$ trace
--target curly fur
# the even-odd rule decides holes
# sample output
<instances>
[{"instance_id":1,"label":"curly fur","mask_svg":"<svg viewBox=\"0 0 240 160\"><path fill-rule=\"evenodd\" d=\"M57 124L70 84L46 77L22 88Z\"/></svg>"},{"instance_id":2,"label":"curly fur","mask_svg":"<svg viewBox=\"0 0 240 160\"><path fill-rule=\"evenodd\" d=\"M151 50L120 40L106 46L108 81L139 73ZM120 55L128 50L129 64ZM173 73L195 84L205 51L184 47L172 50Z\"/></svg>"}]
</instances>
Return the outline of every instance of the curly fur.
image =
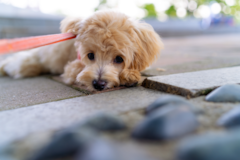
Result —
<instances>
[{"instance_id":1,"label":"curly fur","mask_svg":"<svg viewBox=\"0 0 240 160\"><path fill-rule=\"evenodd\" d=\"M124 14L111 11L104 11L102 12L97 12L89 18L83 20L79 18L67 18L62 21L60 27L62 32L70 32L76 34L77 38L73 40L39 48L34 50L26 51L26 52L31 53L19 59L17 54L7 59L0 64L0 71L12 77L17 78L32 76L36 76L42 73L48 72L56 74L62 74L65 83L70 84L78 82L88 87L89 90L95 90L92 84L94 80L103 80L107 83L104 89L110 88L121 85L131 85L139 81L141 77L140 72L150 65L157 57L163 47L162 41L152 27L146 23L132 20ZM114 60L117 56L121 56L123 60L123 63L115 63ZM89 60L88 53L94 53L95 59L93 60ZM17 63L15 62L19 61L17 69L10 69L12 64ZM81 60L76 59L77 57L77 52L80 52ZM32 72L27 72L30 66ZM35 73L32 68L37 68ZM31 68L34 62L35 67Z\"/></svg>"}]
</instances>

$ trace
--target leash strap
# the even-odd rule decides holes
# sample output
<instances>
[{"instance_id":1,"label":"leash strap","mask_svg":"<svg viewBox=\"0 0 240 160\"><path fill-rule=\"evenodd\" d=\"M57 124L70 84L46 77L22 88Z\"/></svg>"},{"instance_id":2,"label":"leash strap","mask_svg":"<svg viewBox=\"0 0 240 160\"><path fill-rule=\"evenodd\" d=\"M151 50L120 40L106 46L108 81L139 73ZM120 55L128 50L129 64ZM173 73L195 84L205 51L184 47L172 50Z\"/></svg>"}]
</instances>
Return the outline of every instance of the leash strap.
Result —
<instances>
[{"instance_id":1,"label":"leash strap","mask_svg":"<svg viewBox=\"0 0 240 160\"><path fill-rule=\"evenodd\" d=\"M16 52L24 50L31 49L43 46L60 42L72 39L76 37L77 36L71 33L64 33L62 34L57 34L41 36L32 37L26 38L8 39L4 39L0 40L0 55L9 53Z\"/></svg>"}]
</instances>

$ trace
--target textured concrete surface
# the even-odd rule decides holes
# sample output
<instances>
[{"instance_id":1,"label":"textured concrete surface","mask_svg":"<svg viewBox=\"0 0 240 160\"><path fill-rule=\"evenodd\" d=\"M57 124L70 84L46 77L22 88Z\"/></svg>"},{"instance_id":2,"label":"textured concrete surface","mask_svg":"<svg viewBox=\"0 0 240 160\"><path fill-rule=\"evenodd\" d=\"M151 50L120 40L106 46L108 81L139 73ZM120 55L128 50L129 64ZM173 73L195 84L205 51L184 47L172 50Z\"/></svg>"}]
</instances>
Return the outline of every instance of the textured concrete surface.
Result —
<instances>
[{"instance_id":1,"label":"textured concrete surface","mask_svg":"<svg viewBox=\"0 0 240 160\"><path fill-rule=\"evenodd\" d=\"M13 79L8 77L0 77L0 111L28 106L36 104L59 100L68 98L80 96L84 95L83 93L78 91L59 83L52 80L46 77L29 78L16 80Z\"/></svg>"},{"instance_id":2,"label":"textured concrete surface","mask_svg":"<svg viewBox=\"0 0 240 160\"><path fill-rule=\"evenodd\" d=\"M215 57L206 58L191 62L184 62L179 56L179 62L174 62L177 64L163 66L161 67L152 67L142 72L142 75L149 77L150 76L171 75L170 74L182 73L198 71L203 70L214 69L223 68L227 67L240 66L240 60L239 62L240 56L239 54L239 56L229 57ZM164 71L162 70L163 68L164 70Z\"/></svg>"},{"instance_id":3,"label":"textured concrete surface","mask_svg":"<svg viewBox=\"0 0 240 160\"><path fill-rule=\"evenodd\" d=\"M189 37L171 38L167 38L163 39L165 47L161 54L161 55L151 67L152 68L142 73L146 76L166 75L171 74L188 72L226 67L240 65L240 55L239 53L240 47L239 43L240 39L240 34L224 34L222 35L212 35ZM158 68L163 68L166 70L163 72L158 70Z\"/></svg>"},{"instance_id":4,"label":"textured concrete surface","mask_svg":"<svg viewBox=\"0 0 240 160\"><path fill-rule=\"evenodd\" d=\"M48 130L58 129L78 121L84 118L89 115L93 114L97 112L102 111L114 113L123 113L131 110L143 108L150 104L164 93L143 88L144 87L137 87L133 88L119 90L105 93L86 96L59 101L41 104L33 106L12 110L0 112L0 124L1 128L0 137L0 144L4 142L30 134L30 133Z\"/></svg>"},{"instance_id":5,"label":"textured concrete surface","mask_svg":"<svg viewBox=\"0 0 240 160\"><path fill-rule=\"evenodd\" d=\"M226 84L240 84L240 75L237 73L240 73L240 67L231 67L227 68L217 69L203 71L184 73L168 75L162 76L150 77L145 80L142 85L145 87L169 93L181 95L187 97L195 97L200 95L204 95L208 93L215 88Z\"/></svg>"}]
</instances>

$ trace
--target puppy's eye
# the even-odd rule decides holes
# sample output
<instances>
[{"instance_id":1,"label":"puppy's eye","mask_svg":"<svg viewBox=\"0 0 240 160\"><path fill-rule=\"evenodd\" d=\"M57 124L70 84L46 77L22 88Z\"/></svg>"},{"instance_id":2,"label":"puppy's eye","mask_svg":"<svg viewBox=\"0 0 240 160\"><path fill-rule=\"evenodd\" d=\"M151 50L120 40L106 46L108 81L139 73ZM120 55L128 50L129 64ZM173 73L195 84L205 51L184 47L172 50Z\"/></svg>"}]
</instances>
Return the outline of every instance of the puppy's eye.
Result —
<instances>
[{"instance_id":1,"label":"puppy's eye","mask_svg":"<svg viewBox=\"0 0 240 160\"><path fill-rule=\"evenodd\" d=\"M114 59L115 64L116 63L122 63L123 61L122 57L118 56Z\"/></svg>"},{"instance_id":2,"label":"puppy's eye","mask_svg":"<svg viewBox=\"0 0 240 160\"><path fill-rule=\"evenodd\" d=\"M90 60L94 60L94 53L88 53L88 57Z\"/></svg>"}]
</instances>

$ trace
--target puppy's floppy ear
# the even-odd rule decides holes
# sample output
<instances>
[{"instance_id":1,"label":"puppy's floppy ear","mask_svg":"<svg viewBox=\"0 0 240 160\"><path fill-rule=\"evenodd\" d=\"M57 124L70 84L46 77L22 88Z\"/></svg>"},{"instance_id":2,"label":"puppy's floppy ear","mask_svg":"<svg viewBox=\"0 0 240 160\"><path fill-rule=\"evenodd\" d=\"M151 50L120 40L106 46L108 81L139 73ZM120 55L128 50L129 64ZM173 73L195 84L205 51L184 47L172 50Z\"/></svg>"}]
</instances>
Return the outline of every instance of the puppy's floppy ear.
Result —
<instances>
[{"instance_id":1,"label":"puppy's floppy ear","mask_svg":"<svg viewBox=\"0 0 240 160\"><path fill-rule=\"evenodd\" d=\"M79 31L82 19L80 18L66 17L68 18L63 19L61 22L61 24L60 29L62 33L70 33L77 34L78 30Z\"/></svg>"},{"instance_id":2,"label":"puppy's floppy ear","mask_svg":"<svg viewBox=\"0 0 240 160\"><path fill-rule=\"evenodd\" d=\"M134 30L134 40L136 43L136 50L134 54L134 59L131 65L130 64L130 69L134 69L140 71L144 70L152 64L154 60L156 60L158 55L160 55L160 50L163 49L163 44L160 37L159 36L149 24L141 22L138 22L135 27Z\"/></svg>"}]
</instances>

